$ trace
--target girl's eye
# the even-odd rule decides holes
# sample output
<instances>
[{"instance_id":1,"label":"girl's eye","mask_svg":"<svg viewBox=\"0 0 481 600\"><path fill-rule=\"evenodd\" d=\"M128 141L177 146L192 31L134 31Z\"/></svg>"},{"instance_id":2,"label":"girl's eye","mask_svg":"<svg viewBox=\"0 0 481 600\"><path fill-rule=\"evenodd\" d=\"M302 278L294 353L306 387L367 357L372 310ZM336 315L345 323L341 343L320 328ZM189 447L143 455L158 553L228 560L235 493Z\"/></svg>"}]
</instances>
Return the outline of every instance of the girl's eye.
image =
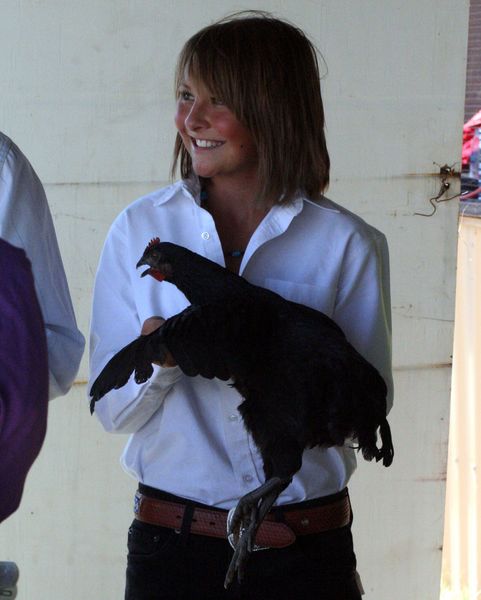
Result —
<instances>
[{"instance_id":1,"label":"girl's eye","mask_svg":"<svg viewBox=\"0 0 481 600\"><path fill-rule=\"evenodd\" d=\"M185 90L181 90L179 93L179 97L183 100L188 101L193 99L193 94L192 96L191 92Z\"/></svg>"},{"instance_id":2,"label":"girl's eye","mask_svg":"<svg viewBox=\"0 0 481 600\"><path fill-rule=\"evenodd\" d=\"M225 103L222 99L214 97L212 97L211 100L212 103L216 105L225 105Z\"/></svg>"}]
</instances>

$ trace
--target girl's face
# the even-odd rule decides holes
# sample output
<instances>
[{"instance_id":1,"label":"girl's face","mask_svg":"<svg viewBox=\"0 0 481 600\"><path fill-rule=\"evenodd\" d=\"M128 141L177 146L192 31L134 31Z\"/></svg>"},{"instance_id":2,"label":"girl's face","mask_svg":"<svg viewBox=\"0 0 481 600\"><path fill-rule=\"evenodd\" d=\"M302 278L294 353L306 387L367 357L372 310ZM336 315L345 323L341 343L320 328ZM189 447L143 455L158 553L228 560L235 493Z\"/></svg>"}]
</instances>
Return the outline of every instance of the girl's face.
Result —
<instances>
[{"instance_id":1,"label":"girl's face","mask_svg":"<svg viewBox=\"0 0 481 600\"><path fill-rule=\"evenodd\" d=\"M175 123L184 145L192 160L193 170L198 176L206 178L245 177L253 177L257 175L258 157L254 140L250 132L223 103L221 98L217 98L200 82L194 80L186 74L178 89Z\"/></svg>"}]
</instances>

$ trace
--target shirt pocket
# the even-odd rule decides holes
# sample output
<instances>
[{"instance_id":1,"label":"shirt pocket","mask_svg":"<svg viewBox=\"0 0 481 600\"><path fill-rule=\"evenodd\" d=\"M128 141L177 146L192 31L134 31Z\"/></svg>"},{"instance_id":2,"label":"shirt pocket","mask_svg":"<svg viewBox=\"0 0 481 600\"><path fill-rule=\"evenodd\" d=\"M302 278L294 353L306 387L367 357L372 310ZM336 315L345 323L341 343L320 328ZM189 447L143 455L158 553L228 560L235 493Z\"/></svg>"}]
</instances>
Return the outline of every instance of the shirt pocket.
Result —
<instances>
[{"instance_id":1,"label":"shirt pocket","mask_svg":"<svg viewBox=\"0 0 481 600\"><path fill-rule=\"evenodd\" d=\"M334 310L336 295L336 288L325 285L315 285L300 283L296 283L278 279L266 278L264 282L264 287L274 292L286 299L312 308L322 312L331 317Z\"/></svg>"}]
</instances>

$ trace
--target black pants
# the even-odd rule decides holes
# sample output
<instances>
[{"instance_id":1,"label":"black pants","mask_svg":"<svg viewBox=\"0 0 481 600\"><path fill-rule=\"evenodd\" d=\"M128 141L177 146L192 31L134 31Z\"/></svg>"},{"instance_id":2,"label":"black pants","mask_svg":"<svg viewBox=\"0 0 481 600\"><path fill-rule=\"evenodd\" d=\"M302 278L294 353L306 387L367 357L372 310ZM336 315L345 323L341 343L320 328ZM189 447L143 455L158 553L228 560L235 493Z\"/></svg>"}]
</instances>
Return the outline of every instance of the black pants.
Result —
<instances>
[{"instance_id":1,"label":"black pants","mask_svg":"<svg viewBox=\"0 0 481 600\"><path fill-rule=\"evenodd\" d=\"M174 531L134 520L129 530L127 576L125 600L297 600L357 600L361 599L355 577L356 560L354 553L350 526L318 534L298 537L295 543L286 548L264 550L252 553L247 565L245 579L240 587L236 580L227 591L222 586L233 552L227 540Z\"/></svg>"}]
</instances>

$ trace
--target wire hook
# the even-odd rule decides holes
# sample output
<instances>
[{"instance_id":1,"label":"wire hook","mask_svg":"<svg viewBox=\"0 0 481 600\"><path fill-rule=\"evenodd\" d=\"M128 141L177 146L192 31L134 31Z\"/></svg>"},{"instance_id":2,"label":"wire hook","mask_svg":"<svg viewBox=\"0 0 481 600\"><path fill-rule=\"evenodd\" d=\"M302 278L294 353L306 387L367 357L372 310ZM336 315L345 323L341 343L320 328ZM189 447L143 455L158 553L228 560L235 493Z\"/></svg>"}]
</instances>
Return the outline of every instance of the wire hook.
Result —
<instances>
[{"instance_id":1,"label":"wire hook","mask_svg":"<svg viewBox=\"0 0 481 600\"><path fill-rule=\"evenodd\" d=\"M433 209L431 213L414 213L415 216L432 217L436 213L438 203L445 202L451 200L459 196L460 194L446 198L442 199L442 196L448 191L450 187L450 183L448 182L448 178L455 175L454 169L454 165L450 166L446 164L440 167L441 186L437 195L428 199Z\"/></svg>"}]
</instances>

